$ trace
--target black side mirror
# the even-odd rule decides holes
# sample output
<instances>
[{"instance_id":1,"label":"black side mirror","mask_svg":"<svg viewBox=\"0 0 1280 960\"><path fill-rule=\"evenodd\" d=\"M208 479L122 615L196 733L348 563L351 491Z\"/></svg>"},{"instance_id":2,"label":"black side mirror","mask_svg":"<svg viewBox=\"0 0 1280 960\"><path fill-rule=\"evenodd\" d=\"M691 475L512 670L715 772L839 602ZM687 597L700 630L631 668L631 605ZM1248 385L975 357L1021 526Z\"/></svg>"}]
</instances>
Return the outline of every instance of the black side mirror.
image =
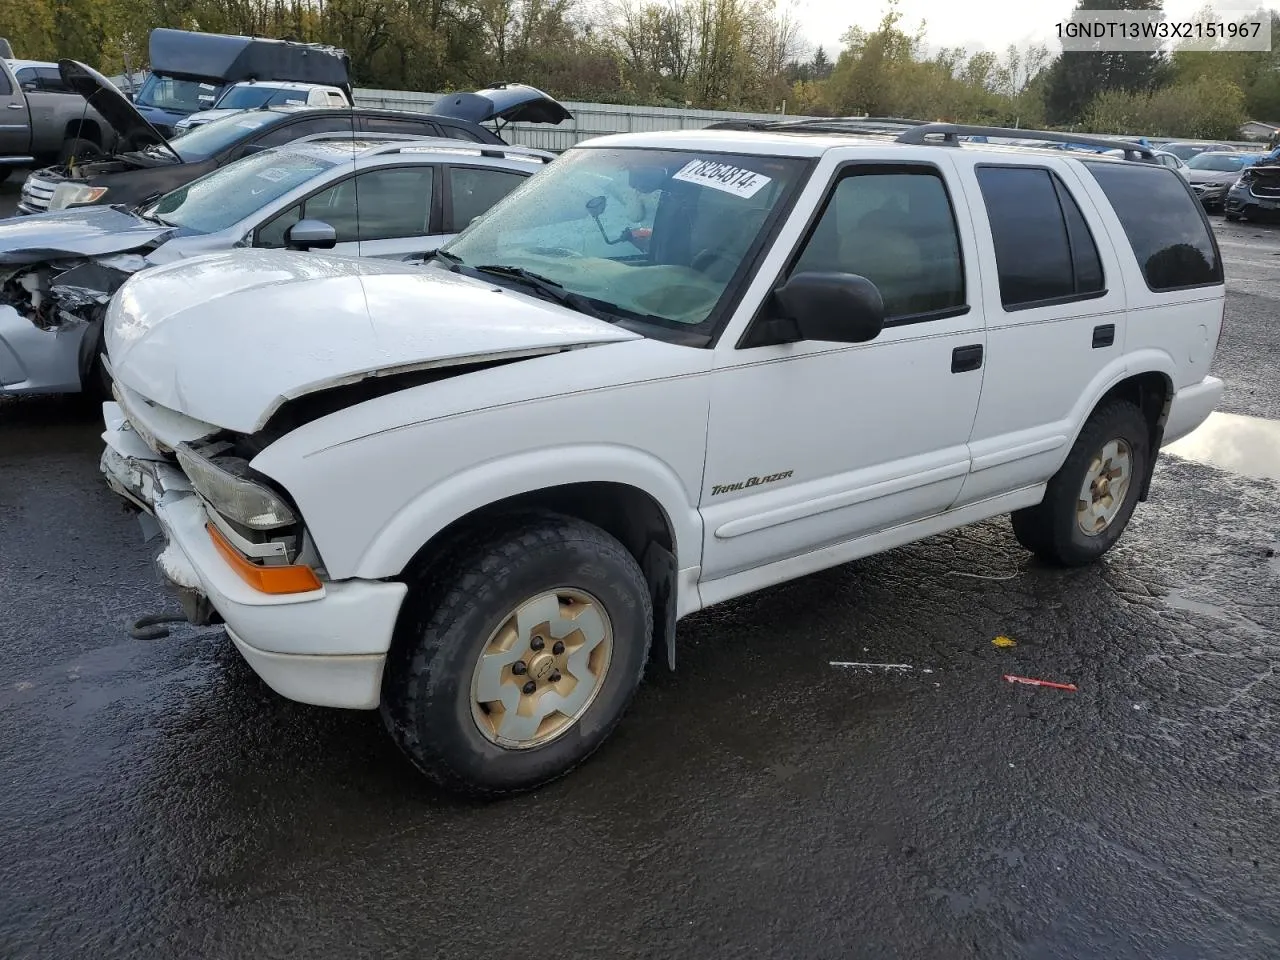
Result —
<instances>
[{"instance_id":1,"label":"black side mirror","mask_svg":"<svg viewBox=\"0 0 1280 960\"><path fill-rule=\"evenodd\" d=\"M775 314L783 324L791 326L798 339L845 343L860 343L872 340L883 330L884 308L881 294L873 283L864 277L852 274L831 272L804 272L792 276L785 284L774 291Z\"/></svg>"},{"instance_id":2,"label":"black side mirror","mask_svg":"<svg viewBox=\"0 0 1280 960\"><path fill-rule=\"evenodd\" d=\"M285 231L284 238L286 249L304 251L312 249L332 249L336 244L336 232L333 226L322 221L308 219L298 221Z\"/></svg>"}]
</instances>

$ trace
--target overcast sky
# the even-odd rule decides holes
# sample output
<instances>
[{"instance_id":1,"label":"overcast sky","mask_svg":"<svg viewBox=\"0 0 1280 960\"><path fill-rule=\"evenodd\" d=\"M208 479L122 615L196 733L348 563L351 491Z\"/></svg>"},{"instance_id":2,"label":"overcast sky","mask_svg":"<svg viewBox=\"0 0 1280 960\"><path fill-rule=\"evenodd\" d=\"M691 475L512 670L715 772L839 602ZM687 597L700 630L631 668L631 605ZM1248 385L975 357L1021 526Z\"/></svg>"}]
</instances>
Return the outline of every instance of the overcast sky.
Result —
<instances>
[{"instance_id":1,"label":"overcast sky","mask_svg":"<svg viewBox=\"0 0 1280 960\"><path fill-rule=\"evenodd\" d=\"M1011 42L1020 46L1042 41L1057 53L1056 24L1069 18L1075 6L1074 0L898 0L905 27L912 31L922 18L926 23L926 41L931 48L963 46L972 52L984 49L1002 52ZM854 24L870 30L877 25L884 11L884 4L868 0L852 3L848 0L796 0L795 6L805 39L812 45L825 44L829 50L840 47L835 40ZM1165 0L1164 9L1170 20L1190 18L1205 6L1205 0ZM1217 0L1214 5L1219 10L1255 9L1262 5L1255 0Z\"/></svg>"}]
</instances>

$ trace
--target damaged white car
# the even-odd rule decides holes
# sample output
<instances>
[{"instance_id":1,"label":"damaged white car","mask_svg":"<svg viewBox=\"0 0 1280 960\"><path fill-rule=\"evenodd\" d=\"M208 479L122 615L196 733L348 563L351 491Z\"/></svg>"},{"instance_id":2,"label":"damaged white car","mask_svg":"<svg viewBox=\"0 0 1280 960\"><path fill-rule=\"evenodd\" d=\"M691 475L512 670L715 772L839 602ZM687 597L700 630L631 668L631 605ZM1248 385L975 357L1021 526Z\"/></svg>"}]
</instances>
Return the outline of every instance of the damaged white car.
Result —
<instances>
[{"instance_id":1,"label":"damaged white car","mask_svg":"<svg viewBox=\"0 0 1280 960\"><path fill-rule=\"evenodd\" d=\"M110 297L131 274L160 264L237 247L324 249L352 256L404 258L433 251L551 160L555 154L518 147L467 144L447 139L374 134L354 140L347 134L325 133L260 153L215 170L133 213L118 207L85 207L0 221L0 393L64 393L85 390L109 398L109 379L101 363L103 314Z\"/></svg>"},{"instance_id":2,"label":"damaged white car","mask_svg":"<svg viewBox=\"0 0 1280 960\"><path fill-rule=\"evenodd\" d=\"M106 340L117 400L106 404L102 468L112 488L156 521L166 541L161 563L193 623L220 623L254 670L281 695L311 704L380 711L391 736L422 771L447 787L490 796L532 787L565 773L605 741L637 689L652 649L673 667L676 620L719 602L973 522L1011 513L1018 540L1052 564L1084 565L1109 551L1146 495L1160 446L1190 433L1215 407L1224 386L1210 374L1225 298L1221 257L1205 216L1182 177L1152 162L1141 162L956 143L970 128L941 124L913 128L893 142L808 128L797 133L697 131L620 135L580 143L502 201L423 266L280 251L236 251L159 267L126 281L108 307Z\"/></svg>"}]
</instances>

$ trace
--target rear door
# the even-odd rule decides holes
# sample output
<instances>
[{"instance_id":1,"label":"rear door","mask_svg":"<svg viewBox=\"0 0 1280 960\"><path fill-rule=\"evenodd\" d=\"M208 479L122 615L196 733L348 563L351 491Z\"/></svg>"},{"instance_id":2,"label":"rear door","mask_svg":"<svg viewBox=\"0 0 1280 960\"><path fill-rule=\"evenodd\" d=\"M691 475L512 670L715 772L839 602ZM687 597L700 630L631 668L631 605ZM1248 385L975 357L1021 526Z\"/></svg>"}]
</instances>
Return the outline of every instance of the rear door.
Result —
<instances>
[{"instance_id":1,"label":"rear door","mask_svg":"<svg viewBox=\"0 0 1280 960\"><path fill-rule=\"evenodd\" d=\"M29 156L31 144L31 128L25 99L7 64L0 62L0 158Z\"/></svg>"},{"instance_id":2,"label":"rear door","mask_svg":"<svg viewBox=\"0 0 1280 960\"><path fill-rule=\"evenodd\" d=\"M359 252L361 256L399 258L440 246L432 237L440 234L441 215L440 166L432 164L416 164L407 166L381 167L361 172L354 179L358 209Z\"/></svg>"},{"instance_id":3,"label":"rear door","mask_svg":"<svg viewBox=\"0 0 1280 960\"><path fill-rule=\"evenodd\" d=\"M963 182L974 217L982 265L987 325L988 362L970 444L973 465L957 504L970 503L1045 481L1061 462L1081 415L1080 408L1109 366L1122 363L1126 316L1126 288L1107 223L1072 163L1046 158L1034 161L964 163ZM1160 176L1177 179L1173 172L1153 168Z\"/></svg>"},{"instance_id":4,"label":"rear door","mask_svg":"<svg viewBox=\"0 0 1280 960\"><path fill-rule=\"evenodd\" d=\"M442 233L434 239L438 247L466 228L472 221L486 213L494 205L523 183L532 172L514 171L491 167L458 164L444 166L445 188L443 192L443 216Z\"/></svg>"}]
</instances>

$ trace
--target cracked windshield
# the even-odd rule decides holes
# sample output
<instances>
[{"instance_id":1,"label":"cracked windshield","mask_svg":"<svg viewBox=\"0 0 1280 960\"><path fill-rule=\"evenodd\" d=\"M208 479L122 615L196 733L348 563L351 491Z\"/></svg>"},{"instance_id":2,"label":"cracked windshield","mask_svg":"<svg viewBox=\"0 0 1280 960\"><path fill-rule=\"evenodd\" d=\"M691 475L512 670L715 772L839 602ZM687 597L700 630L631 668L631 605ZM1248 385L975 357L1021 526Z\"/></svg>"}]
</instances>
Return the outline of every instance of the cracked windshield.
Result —
<instances>
[{"instance_id":1,"label":"cracked windshield","mask_svg":"<svg viewBox=\"0 0 1280 960\"><path fill-rule=\"evenodd\" d=\"M691 328L706 323L775 210L797 185L806 166L803 160L676 151L588 149L564 156L533 181L521 187L444 249L466 267L510 266L537 274L609 311Z\"/></svg>"}]
</instances>

